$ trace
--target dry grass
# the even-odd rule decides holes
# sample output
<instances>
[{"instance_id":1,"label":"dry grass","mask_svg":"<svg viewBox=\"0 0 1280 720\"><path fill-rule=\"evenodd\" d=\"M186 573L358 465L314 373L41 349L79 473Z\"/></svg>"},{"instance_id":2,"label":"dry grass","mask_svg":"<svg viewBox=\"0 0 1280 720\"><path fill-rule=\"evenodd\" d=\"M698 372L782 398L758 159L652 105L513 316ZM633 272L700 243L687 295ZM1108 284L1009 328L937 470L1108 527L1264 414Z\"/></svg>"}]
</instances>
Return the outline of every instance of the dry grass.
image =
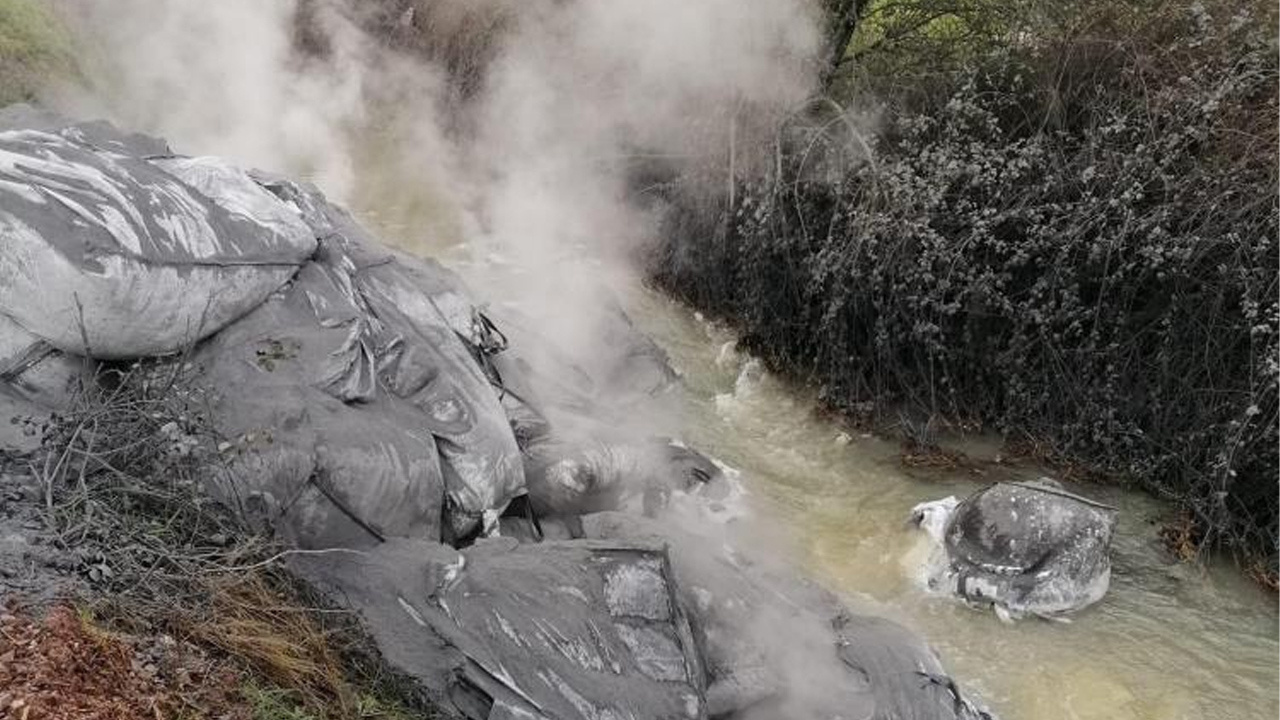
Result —
<instances>
[{"instance_id":1,"label":"dry grass","mask_svg":"<svg viewBox=\"0 0 1280 720\"><path fill-rule=\"evenodd\" d=\"M922 445L907 441L902 443L899 460L902 465L912 468L925 468L943 470L955 470L968 467L970 462L966 454L962 451L937 445Z\"/></svg>"},{"instance_id":2,"label":"dry grass","mask_svg":"<svg viewBox=\"0 0 1280 720\"><path fill-rule=\"evenodd\" d=\"M207 646L215 647L253 669L254 674L295 693L305 704L335 717L352 717L355 693L347 681L343 660L331 643L332 632L321 626L314 618L317 610L299 605L283 595L267 575L254 573L244 577L218 578L205 583L211 597L208 611L182 613L177 623L186 635Z\"/></svg>"},{"instance_id":3,"label":"dry grass","mask_svg":"<svg viewBox=\"0 0 1280 720\"><path fill-rule=\"evenodd\" d=\"M1196 537L1196 527L1194 519L1190 513L1183 512L1176 519L1166 524L1161 530L1161 536L1169 550L1183 562L1194 562L1200 557L1201 546Z\"/></svg>"},{"instance_id":4,"label":"dry grass","mask_svg":"<svg viewBox=\"0 0 1280 720\"><path fill-rule=\"evenodd\" d=\"M43 443L41 456L29 468L43 486L47 519L64 549L85 559L81 571L93 589L92 613L102 624L142 637L165 633L194 644L238 667L255 720L353 720L367 717L408 718L435 717L425 699L387 670L353 616L332 609L289 576L281 561L295 552L246 529L206 495L204 487L214 473L227 473L216 449L221 441L208 419L207 401L196 380L197 369L178 359L104 368L78 392L70 409L39 425Z\"/></svg>"},{"instance_id":5,"label":"dry grass","mask_svg":"<svg viewBox=\"0 0 1280 720\"><path fill-rule=\"evenodd\" d=\"M0 717L4 720L135 720L139 718L194 720L251 720L251 708L237 690L237 678L225 661L213 661L195 647L171 641L164 643L114 632L101 627L90 614L59 604L40 616L11 605L0 616Z\"/></svg>"}]
</instances>

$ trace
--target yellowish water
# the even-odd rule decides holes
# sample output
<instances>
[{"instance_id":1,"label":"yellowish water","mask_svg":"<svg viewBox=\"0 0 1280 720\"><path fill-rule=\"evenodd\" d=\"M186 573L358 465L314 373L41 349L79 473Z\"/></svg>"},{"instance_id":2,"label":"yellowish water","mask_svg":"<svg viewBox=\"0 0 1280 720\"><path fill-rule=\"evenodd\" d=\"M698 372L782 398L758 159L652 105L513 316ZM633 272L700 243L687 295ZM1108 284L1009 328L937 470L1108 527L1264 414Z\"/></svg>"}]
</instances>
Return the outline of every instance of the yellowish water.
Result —
<instances>
[{"instance_id":1,"label":"yellowish water","mask_svg":"<svg viewBox=\"0 0 1280 720\"><path fill-rule=\"evenodd\" d=\"M1095 486L1073 488L1120 509L1111 588L1104 600L1066 624L1034 620L1004 625L992 613L970 609L953 600L925 593L913 578L922 556L921 534L904 526L913 504L950 495L963 496L993 480L994 476L904 472L894 444L855 434L846 440L836 426L819 418L806 394L766 376L756 383L737 383L742 359L723 356L722 347L732 337L702 321L686 308L651 293L632 292L634 313L640 324L668 350L687 385L684 428L688 440L742 470L757 514L785 525L796 539L791 550L810 572L860 605L871 606L925 634L957 676L1006 720L1260 720L1280 715L1276 599L1228 567L1201 569L1172 563L1160 547L1157 521L1165 509L1145 494ZM1034 467L1009 472L1039 476Z\"/></svg>"},{"instance_id":2,"label":"yellowish water","mask_svg":"<svg viewBox=\"0 0 1280 720\"><path fill-rule=\"evenodd\" d=\"M1005 720L1271 720L1280 714L1276 599L1228 567L1195 568L1171 562L1160 548L1157 531L1163 507L1144 494L1103 487L1076 488L1120 509L1111 588L1104 600L1066 624L1032 621L1004 625L991 613L970 609L953 600L924 593L913 578L922 556L921 536L904 525L909 510L915 503L951 495L963 496L996 477L903 471L892 443L858 435L841 439L839 428L819 418L807 394L766 376L755 382L737 382L744 359L721 352L731 335L704 322L688 309L637 286L618 288L638 325L667 349L685 381L680 432L687 441L742 470L756 519L778 528L791 542L782 550L854 605L893 617L927 636L956 676ZM442 233L421 219L420 205L375 203L358 211L380 234L408 250L459 262L468 255L453 233ZM1008 472L1038 475L1034 467Z\"/></svg>"}]
</instances>

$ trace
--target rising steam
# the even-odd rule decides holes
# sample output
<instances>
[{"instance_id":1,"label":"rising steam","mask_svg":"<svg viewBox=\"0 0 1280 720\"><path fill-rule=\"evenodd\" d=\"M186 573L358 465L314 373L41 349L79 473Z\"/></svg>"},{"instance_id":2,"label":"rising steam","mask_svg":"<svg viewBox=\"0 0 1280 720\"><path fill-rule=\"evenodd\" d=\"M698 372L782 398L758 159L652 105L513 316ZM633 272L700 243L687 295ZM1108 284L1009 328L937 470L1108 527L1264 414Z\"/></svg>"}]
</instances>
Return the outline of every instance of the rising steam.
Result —
<instances>
[{"instance_id":1,"label":"rising steam","mask_svg":"<svg viewBox=\"0 0 1280 720\"><path fill-rule=\"evenodd\" d=\"M599 308L611 301L611 284L634 282L633 251L651 240L659 223L651 204L637 201L636 167L695 173L720 187L770 153L774 120L801 104L813 91L820 38L815 8L804 0L110 0L52 0L78 39L84 70L78 82L51 91L47 103L76 116L103 116L125 127L166 137L178 153L224 155L243 164L310 179L335 200L380 211L407 205L413 228L397 241L421 252L464 243L477 269L468 277L488 299L514 302L583 365L610 363L610 347L601 340ZM679 436L677 417L646 418L647 429ZM826 629L805 627L787 635L822 642ZM791 666L798 675L817 678L798 661ZM776 637L780 619L767 628Z\"/></svg>"},{"instance_id":2,"label":"rising steam","mask_svg":"<svg viewBox=\"0 0 1280 720\"><path fill-rule=\"evenodd\" d=\"M50 103L79 115L102 115L130 128L165 136L179 152L218 154L265 169L309 177L339 201L358 201L374 140L394 142L393 166L374 169L405 186L427 187L440 211L455 217L453 238L504 256L550 287L565 288L561 260L586 254L611 264L653 230L650 220L630 201L626 170L638 159L663 158L717 167L727 175L731 162L745 163L755 147L749 123L795 106L809 94L818 38L813 12L806 0L665 0L639 3L632 0L218 0L52 0L80 40L84 81L51 94Z\"/></svg>"},{"instance_id":3,"label":"rising steam","mask_svg":"<svg viewBox=\"0 0 1280 720\"><path fill-rule=\"evenodd\" d=\"M179 153L224 155L247 165L311 179L338 202L384 214L404 211L395 241L417 252L464 244L485 271L469 273L483 296L515 304L538 321L539 329L591 371L614 361L602 337L600 309L612 301L611 287L632 283L633 252L654 237L658 219L648 204L637 202L636 168L699 175L720 189L769 151L773 121L809 96L820 42L814 10L806 0L234 0L53 0L80 42L84 80L50 93L49 103L76 116L105 116L120 125L166 137Z\"/></svg>"}]
</instances>

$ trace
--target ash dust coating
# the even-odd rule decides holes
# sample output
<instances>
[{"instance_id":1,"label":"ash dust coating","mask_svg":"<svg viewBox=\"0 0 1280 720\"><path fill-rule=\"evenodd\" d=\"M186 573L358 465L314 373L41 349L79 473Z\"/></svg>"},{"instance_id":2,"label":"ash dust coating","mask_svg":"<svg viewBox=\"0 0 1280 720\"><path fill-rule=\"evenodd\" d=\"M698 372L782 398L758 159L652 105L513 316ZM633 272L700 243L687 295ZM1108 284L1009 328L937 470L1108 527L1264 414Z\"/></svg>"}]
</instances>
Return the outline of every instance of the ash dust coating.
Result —
<instances>
[{"instance_id":1,"label":"ash dust coating","mask_svg":"<svg viewBox=\"0 0 1280 720\"><path fill-rule=\"evenodd\" d=\"M923 561L924 537L904 529L907 512L920 501L970 494L982 481L903 474L894 447L867 437L838 442L839 429L816 419L809 396L777 382L725 347L733 338L641 288L631 258L656 233L661 207L637 204L629 193L627 169L644 158L676 159L692 173L758 164L766 128L809 96L820 42L813 7L801 0L600 0L596 2L456 0L434 3L431 18L447 50L429 59L389 51L351 18L364 3L321 0L309 3L327 51L322 58L296 58L298 3L260 0L112 0L51 0L75 32L85 76L45 100L73 116L106 116L124 127L166 136L180 152L217 154L271 171L308 176L334 199L347 202L386 239L458 266L484 298L516 306L577 358L612 360L594 311L617 298L671 355L687 386L662 414L624 420L629 430L676 435L741 470L753 519L741 522L757 545L771 545L861 606L892 617L922 632L940 651L950 670L1003 717L1146 720L1271 718L1277 716L1277 615L1274 601L1228 568L1172 566L1159 549L1154 522L1164 509L1146 497L1092 486L1085 493L1120 509L1110 593L1069 624L1022 622L1012 626L922 590L915 573Z\"/></svg>"}]
</instances>

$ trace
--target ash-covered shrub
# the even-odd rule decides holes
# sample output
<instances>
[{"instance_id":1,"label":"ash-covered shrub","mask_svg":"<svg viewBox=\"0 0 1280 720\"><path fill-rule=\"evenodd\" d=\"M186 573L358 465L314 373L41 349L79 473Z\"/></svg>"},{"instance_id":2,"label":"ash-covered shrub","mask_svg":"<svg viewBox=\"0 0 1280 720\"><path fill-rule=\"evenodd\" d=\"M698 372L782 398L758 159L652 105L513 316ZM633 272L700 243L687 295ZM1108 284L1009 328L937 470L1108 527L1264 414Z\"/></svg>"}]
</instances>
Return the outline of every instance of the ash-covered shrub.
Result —
<instances>
[{"instance_id":1,"label":"ash-covered shrub","mask_svg":"<svg viewBox=\"0 0 1280 720\"><path fill-rule=\"evenodd\" d=\"M1146 19L1142 37L1073 39L992 51L980 63L950 76L942 95L887 105L876 145L868 160L832 179L812 168L814 143L790 131L773 172L740 182L733 205L676 187L665 243L653 260L656 283L741 327L744 343L772 366L820 385L827 401L848 411L871 403L882 413L913 407L941 416L983 423L1011 437L1048 440L1057 458L1140 483L1190 513L1201 547L1226 547L1274 566L1277 525L1277 386L1280 375L1276 175L1277 63L1271 28L1246 15L1215 17L1198 5Z\"/></svg>"}]
</instances>

